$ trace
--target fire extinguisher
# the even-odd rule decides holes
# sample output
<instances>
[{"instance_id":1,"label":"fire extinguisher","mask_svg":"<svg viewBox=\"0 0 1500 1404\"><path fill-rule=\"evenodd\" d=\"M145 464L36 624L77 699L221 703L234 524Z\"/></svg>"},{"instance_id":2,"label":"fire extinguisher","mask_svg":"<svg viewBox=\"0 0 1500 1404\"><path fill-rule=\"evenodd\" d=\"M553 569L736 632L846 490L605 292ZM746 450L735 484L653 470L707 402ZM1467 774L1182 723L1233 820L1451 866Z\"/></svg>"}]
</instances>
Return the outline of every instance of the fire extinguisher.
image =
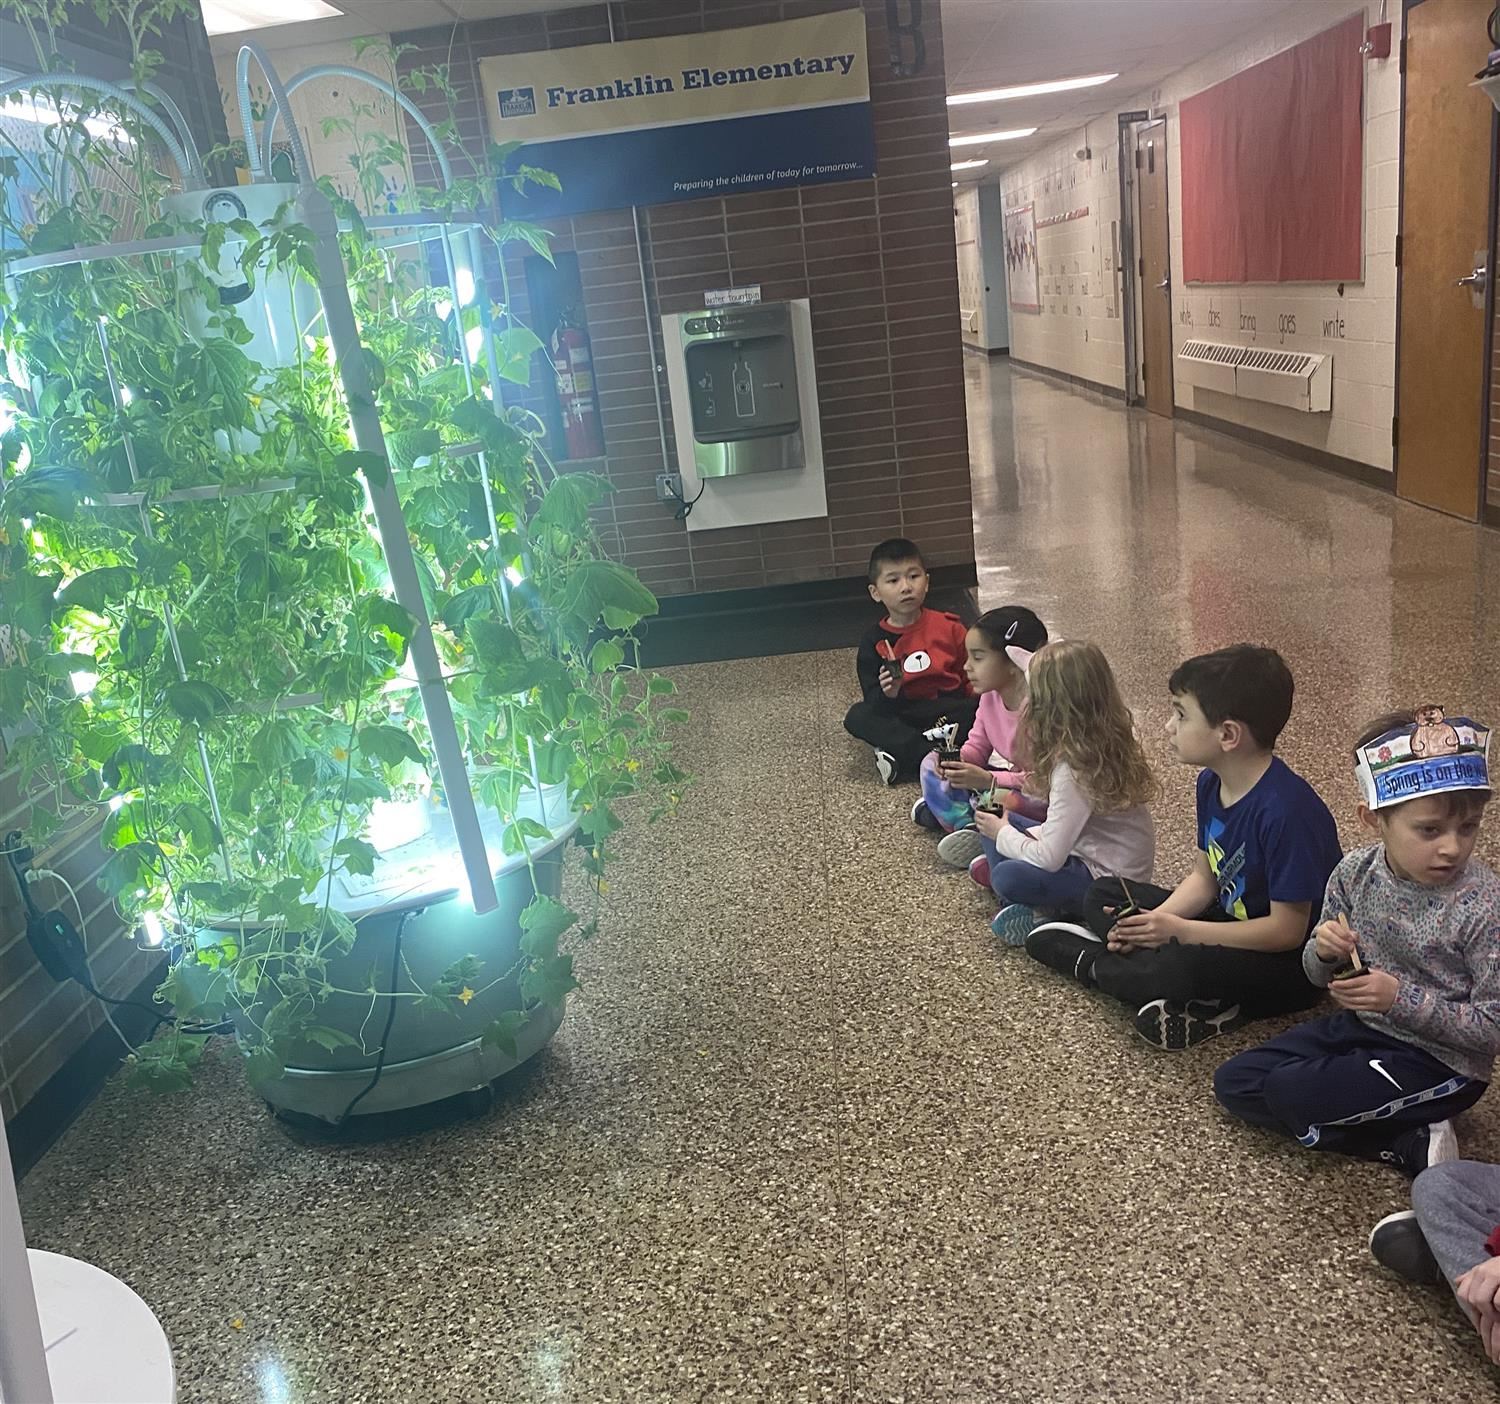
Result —
<instances>
[{"instance_id":1,"label":"fire extinguisher","mask_svg":"<svg viewBox=\"0 0 1500 1404\"><path fill-rule=\"evenodd\" d=\"M571 314L565 313L551 339L551 348L568 456L570 460L602 457L604 453L603 433L595 389L589 340L586 333L572 322Z\"/></svg>"}]
</instances>

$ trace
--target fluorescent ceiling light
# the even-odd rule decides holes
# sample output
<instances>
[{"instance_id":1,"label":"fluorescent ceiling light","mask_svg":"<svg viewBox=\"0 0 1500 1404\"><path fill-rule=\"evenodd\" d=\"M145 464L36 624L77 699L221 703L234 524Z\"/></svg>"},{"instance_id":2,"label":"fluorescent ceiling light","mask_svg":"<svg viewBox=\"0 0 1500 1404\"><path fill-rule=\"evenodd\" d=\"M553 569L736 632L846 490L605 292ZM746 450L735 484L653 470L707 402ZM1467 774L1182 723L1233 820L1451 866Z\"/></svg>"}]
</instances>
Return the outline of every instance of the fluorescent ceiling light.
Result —
<instances>
[{"instance_id":1,"label":"fluorescent ceiling light","mask_svg":"<svg viewBox=\"0 0 1500 1404\"><path fill-rule=\"evenodd\" d=\"M957 171L982 167L990 163L985 159L972 159L953 163L950 168L953 171Z\"/></svg>"},{"instance_id":2,"label":"fluorescent ceiling light","mask_svg":"<svg viewBox=\"0 0 1500 1404\"><path fill-rule=\"evenodd\" d=\"M206 31L211 36L240 32L272 26L298 23L313 20L340 16L345 12L322 0L200 0Z\"/></svg>"},{"instance_id":3,"label":"fluorescent ceiling light","mask_svg":"<svg viewBox=\"0 0 1500 1404\"><path fill-rule=\"evenodd\" d=\"M949 106L1025 98L1099 86L1118 77L1119 73L1104 73L1084 77L1047 81L952 95L948 96L947 102Z\"/></svg>"},{"instance_id":4,"label":"fluorescent ceiling light","mask_svg":"<svg viewBox=\"0 0 1500 1404\"><path fill-rule=\"evenodd\" d=\"M1038 129L1034 126L1022 128L961 135L950 138L950 147L961 147L985 144L995 141L1004 141L1028 137L1034 134Z\"/></svg>"}]
</instances>

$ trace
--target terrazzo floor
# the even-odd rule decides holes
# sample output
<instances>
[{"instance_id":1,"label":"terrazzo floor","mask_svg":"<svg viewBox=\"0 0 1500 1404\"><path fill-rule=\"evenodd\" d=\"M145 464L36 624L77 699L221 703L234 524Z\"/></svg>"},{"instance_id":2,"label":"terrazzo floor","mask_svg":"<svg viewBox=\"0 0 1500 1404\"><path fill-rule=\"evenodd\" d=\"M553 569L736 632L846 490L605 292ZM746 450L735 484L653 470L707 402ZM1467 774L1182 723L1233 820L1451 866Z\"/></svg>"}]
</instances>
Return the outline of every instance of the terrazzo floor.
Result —
<instances>
[{"instance_id":1,"label":"terrazzo floor","mask_svg":"<svg viewBox=\"0 0 1500 1404\"><path fill-rule=\"evenodd\" d=\"M1494 1399L1498 1380L1448 1297L1394 1280L1367 1258L1367 1226L1405 1201L1405 1182L1385 1168L1305 1153L1219 1115L1208 1082L1216 1062L1283 1025L1260 1025L1178 1057L1153 1052L1112 1009L987 938L985 899L907 821L911 791L885 792L839 723L852 691L852 654L828 653L676 669L692 719L681 748L698 781L673 820L631 832L562 1032L487 1117L383 1144L307 1148L276 1129L226 1058L189 1094L161 1101L115 1082L22 1186L32 1244L76 1254L122 1276L155 1308L175 1346L183 1403L747 1401L1321 1404ZM1191 857L1191 774L1171 764L1160 735L1167 672L1182 656L1243 637L1278 645L1296 671L1299 703L1283 749L1347 822L1354 802L1339 749L1365 714L1420 697L1500 720L1500 648L1485 606L1500 597L1500 537L1029 375L969 364L982 603L1030 603L1062 634L1094 636L1109 650L1163 776L1159 878L1175 879ZM1500 1159L1500 1103L1493 1094L1459 1124L1468 1154ZM1500 815L1483 850L1500 861Z\"/></svg>"}]
</instances>

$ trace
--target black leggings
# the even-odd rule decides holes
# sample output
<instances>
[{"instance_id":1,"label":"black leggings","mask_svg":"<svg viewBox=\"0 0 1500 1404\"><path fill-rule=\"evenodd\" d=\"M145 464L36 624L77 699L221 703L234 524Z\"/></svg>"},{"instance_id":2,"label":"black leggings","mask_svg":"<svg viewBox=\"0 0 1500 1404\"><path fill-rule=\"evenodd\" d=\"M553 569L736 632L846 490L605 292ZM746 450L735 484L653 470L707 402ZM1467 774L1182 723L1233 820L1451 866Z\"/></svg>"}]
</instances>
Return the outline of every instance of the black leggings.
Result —
<instances>
[{"instance_id":1,"label":"black leggings","mask_svg":"<svg viewBox=\"0 0 1500 1404\"><path fill-rule=\"evenodd\" d=\"M916 780L923 757L935 746L921 734L945 719L959 725L958 744L962 744L972 726L977 708L977 699L960 693L928 700L882 699L876 702L863 701L851 707L844 721L845 730L868 745L891 754L897 763L897 779Z\"/></svg>"},{"instance_id":2,"label":"black leggings","mask_svg":"<svg viewBox=\"0 0 1500 1404\"><path fill-rule=\"evenodd\" d=\"M1238 1004L1246 1017L1259 1018L1305 1010L1317 1004L1323 992L1306 978L1301 962L1301 946L1285 952L1266 952L1225 945L1182 944L1173 940L1158 948L1125 953L1101 951L1094 962L1093 979L1100 990L1136 1010L1158 999L1179 1002L1198 1000ZM1170 894L1170 890L1138 882L1129 883L1129 899L1118 878L1096 880L1085 899L1085 920L1092 931L1104 940L1116 918L1113 912L1132 899L1142 911L1158 907ZM1216 902L1197 919L1206 921L1233 921Z\"/></svg>"}]
</instances>

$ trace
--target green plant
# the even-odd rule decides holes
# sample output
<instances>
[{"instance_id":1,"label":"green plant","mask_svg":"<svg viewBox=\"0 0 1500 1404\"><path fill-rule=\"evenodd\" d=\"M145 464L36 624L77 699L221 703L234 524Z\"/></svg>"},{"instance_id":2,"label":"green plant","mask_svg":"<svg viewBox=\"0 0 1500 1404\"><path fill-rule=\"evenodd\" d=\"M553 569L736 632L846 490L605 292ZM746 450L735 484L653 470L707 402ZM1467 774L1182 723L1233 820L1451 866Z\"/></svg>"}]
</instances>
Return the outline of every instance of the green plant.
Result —
<instances>
[{"instance_id":1,"label":"green plant","mask_svg":"<svg viewBox=\"0 0 1500 1404\"><path fill-rule=\"evenodd\" d=\"M161 213L170 178L156 167L152 136L132 113L58 83L47 94L62 116L52 146L41 218L26 227L0 209L6 259L111 242L122 227L202 237L202 258L151 252L27 271L0 308L0 622L15 656L0 672L0 718L34 803L32 837L100 815L110 859L101 880L128 924L165 922L185 936L160 998L199 1020L235 1013L246 1053L271 1072L299 1040L335 1044L318 1011L332 994L377 995L335 986L328 969L358 935L329 899L335 875L370 875L380 858L363 830L376 800L435 789L428 732L406 656L416 621L391 596L363 485L394 472L477 797L501 815L505 852L522 855L554 835L521 804L533 783L565 785L580 812L585 864L600 885L622 799L648 789L669 809L686 778L669 760L670 683L635 668L632 630L657 604L632 573L604 557L590 514L610 488L602 478L556 472L526 411L494 409L505 388L461 360L467 336L488 323L502 380L525 384L539 342L504 305L456 307L445 285L429 286L426 245L396 252L369 232L357 203L325 184L349 230L342 238L346 274L390 458L357 451L328 339L313 325L286 366L264 367L245 353L253 333L217 286L228 280L268 294L309 281L313 238L287 207L265 223L199 224ZM524 1001L490 1031L503 1048L536 1003L559 1003L575 982L563 938L585 936L595 924L541 897L527 911L517 966L486 971L477 952L408 997L451 1008L487 985L518 978ZM410 175L399 141L357 137L354 188L384 202L392 166ZM200 1056L202 1039L175 1028L140 1053L142 1072L175 1086ZM178 0L95 0L131 26L139 74L159 63L140 40ZM409 208L483 209L479 161L445 193L405 187ZM67 0L0 0L30 22L38 46L67 13ZM491 218L481 231L494 249L515 239L545 253L544 230ZM16 178L21 154L0 159L0 176Z\"/></svg>"}]
</instances>

